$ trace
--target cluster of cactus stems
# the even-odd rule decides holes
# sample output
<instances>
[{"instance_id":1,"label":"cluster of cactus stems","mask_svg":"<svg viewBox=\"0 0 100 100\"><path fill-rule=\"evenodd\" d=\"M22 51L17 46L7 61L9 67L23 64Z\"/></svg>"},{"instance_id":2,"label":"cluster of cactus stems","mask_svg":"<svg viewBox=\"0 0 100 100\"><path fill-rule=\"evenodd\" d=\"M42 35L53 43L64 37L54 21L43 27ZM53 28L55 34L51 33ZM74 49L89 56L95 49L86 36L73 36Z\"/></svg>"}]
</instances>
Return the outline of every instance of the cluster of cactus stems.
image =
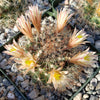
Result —
<instances>
[{"instance_id":1,"label":"cluster of cactus stems","mask_svg":"<svg viewBox=\"0 0 100 100\"><path fill-rule=\"evenodd\" d=\"M66 28L66 25L73 14L70 14L64 9L57 11L57 19L52 19L54 20L53 23L51 22L48 24L42 24L41 21L42 23L41 17L42 13L39 9L37 5L35 6L30 6L29 8L29 12L25 13L25 16L21 15L21 17L17 19L16 24L16 25L21 32L28 38L33 45L31 45L31 50L30 50L26 52L26 49L21 47L15 40L13 40L13 44L5 45L6 51L3 52L9 55L12 55L11 59L13 59L18 65L18 69L23 70L23 73L26 74L30 71L34 73L33 74L34 76L37 72L37 80L41 82L42 82L43 79L48 84L53 83L55 89L61 91L62 91L66 90L66 86L68 88L72 88L72 86L77 84L77 81L75 81L75 75L77 75L81 73L81 69L83 69L83 67L90 67L97 63L98 57L94 52L89 51L89 48L88 48L84 51L81 49L79 49L80 45L83 46L80 44L84 44L89 41L85 41L88 35L82 30L78 32L76 28L74 30L73 35L72 32L67 26ZM31 21L34 26L35 27L31 27Z\"/></svg>"}]
</instances>

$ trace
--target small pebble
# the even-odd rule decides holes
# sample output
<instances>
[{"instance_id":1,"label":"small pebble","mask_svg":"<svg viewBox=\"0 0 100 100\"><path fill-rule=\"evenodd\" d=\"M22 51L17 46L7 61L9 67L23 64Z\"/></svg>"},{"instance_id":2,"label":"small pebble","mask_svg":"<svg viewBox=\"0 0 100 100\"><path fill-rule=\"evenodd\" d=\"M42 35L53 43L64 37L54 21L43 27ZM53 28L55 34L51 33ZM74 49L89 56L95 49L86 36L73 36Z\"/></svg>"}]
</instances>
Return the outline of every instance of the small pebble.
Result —
<instances>
[{"instance_id":1,"label":"small pebble","mask_svg":"<svg viewBox=\"0 0 100 100\"><path fill-rule=\"evenodd\" d=\"M89 99L90 100L97 100L99 99L95 96L91 95Z\"/></svg>"},{"instance_id":2,"label":"small pebble","mask_svg":"<svg viewBox=\"0 0 100 100\"><path fill-rule=\"evenodd\" d=\"M81 100L82 98L82 94L80 93L76 95L73 100Z\"/></svg>"},{"instance_id":3,"label":"small pebble","mask_svg":"<svg viewBox=\"0 0 100 100\"><path fill-rule=\"evenodd\" d=\"M90 83L89 88L90 90L94 90L95 87L91 84Z\"/></svg>"},{"instance_id":4,"label":"small pebble","mask_svg":"<svg viewBox=\"0 0 100 100\"><path fill-rule=\"evenodd\" d=\"M18 70L16 66L17 66L16 63L14 63L11 68L12 73L13 72L17 72Z\"/></svg>"},{"instance_id":5,"label":"small pebble","mask_svg":"<svg viewBox=\"0 0 100 100\"><path fill-rule=\"evenodd\" d=\"M96 90L99 90L100 88L100 83L99 81L96 87Z\"/></svg>"},{"instance_id":6,"label":"small pebble","mask_svg":"<svg viewBox=\"0 0 100 100\"><path fill-rule=\"evenodd\" d=\"M89 95L88 94L84 94L83 97L85 99L89 98Z\"/></svg>"},{"instance_id":7,"label":"small pebble","mask_svg":"<svg viewBox=\"0 0 100 100\"><path fill-rule=\"evenodd\" d=\"M0 62L0 67L5 69L6 64L7 66L7 61L8 60L4 59Z\"/></svg>"},{"instance_id":8,"label":"small pebble","mask_svg":"<svg viewBox=\"0 0 100 100\"><path fill-rule=\"evenodd\" d=\"M95 43L95 48L100 51L100 40L97 40Z\"/></svg>"},{"instance_id":9,"label":"small pebble","mask_svg":"<svg viewBox=\"0 0 100 100\"><path fill-rule=\"evenodd\" d=\"M99 88L96 92L96 93L100 95L100 90Z\"/></svg>"},{"instance_id":10,"label":"small pebble","mask_svg":"<svg viewBox=\"0 0 100 100\"><path fill-rule=\"evenodd\" d=\"M17 81L24 81L23 77L19 75L17 77Z\"/></svg>"},{"instance_id":11,"label":"small pebble","mask_svg":"<svg viewBox=\"0 0 100 100\"><path fill-rule=\"evenodd\" d=\"M31 91L28 95L28 96L30 99L34 99L34 98L38 97L39 93L39 91L35 89Z\"/></svg>"},{"instance_id":12,"label":"small pebble","mask_svg":"<svg viewBox=\"0 0 100 100\"><path fill-rule=\"evenodd\" d=\"M2 83L3 79L1 75L0 78L0 83Z\"/></svg>"},{"instance_id":13,"label":"small pebble","mask_svg":"<svg viewBox=\"0 0 100 100\"><path fill-rule=\"evenodd\" d=\"M86 79L86 75L82 75L79 77L79 81L82 83L86 82L87 78Z\"/></svg>"},{"instance_id":14,"label":"small pebble","mask_svg":"<svg viewBox=\"0 0 100 100\"><path fill-rule=\"evenodd\" d=\"M13 100L11 99L15 100L15 95L13 93L9 92L7 95L7 98L11 100Z\"/></svg>"},{"instance_id":15,"label":"small pebble","mask_svg":"<svg viewBox=\"0 0 100 100\"><path fill-rule=\"evenodd\" d=\"M22 88L26 88L29 84L29 80L26 80L22 82L21 83Z\"/></svg>"},{"instance_id":16,"label":"small pebble","mask_svg":"<svg viewBox=\"0 0 100 100\"><path fill-rule=\"evenodd\" d=\"M92 44L94 44L94 39L92 37L88 37L87 40L88 41Z\"/></svg>"},{"instance_id":17,"label":"small pebble","mask_svg":"<svg viewBox=\"0 0 100 100\"><path fill-rule=\"evenodd\" d=\"M99 74L97 75L96 76L97 80L100 81L100 74Z\"/></svg>"},{"instance_id":18,"label":"small pebble","mask_svg":"<svg viewBox=\"0 0 100 100\"><path fill-rule=\"evenodd\" d=\"M96 87L97 83L97 79L95 78L93 78L90 83L91 84L95 87Z\"/></svg>"},{"instance_id":19,"label":"small pebble","mask_svg":"<svg viewBox=\"0 0 100 100\"><path fill-rule=\"evenodd\" d=\"M39 97L38 97L35 99L33 100L45 100L43 95Z\"/></svg>"},{"instance_id":20,"label":"small pebble","mask_svg":"<svg viewBox=\"0 0 100 100\"><path fill-rule=\"evenodd\" d=\"M9 81L5 78L3 80L3 85L8 86L10 85Z\"/></svg>"},{"instance_id":21,"label":"small pebble","mask_svg":"<svg viewBox=\"0 0 100 100\"><path fill-rule=\"evenodd\" d=\"M16 33L17 32L19 31L17 27L15 25L13 29Z\"/></svg>"},{"instance_id":22,"label":"small pebble","mask_svg":"<svg viewBox=\"0 0 100 100\"><path fill-rule=\"evenodd\" d=\"M7 87L7 90L14 91L14 89L15 89L13 85L11 85Z\"/></svg>"},{"instance_id":23,"label":"small pebble","mask_svg":"<svg viewBox=\"0 0 100 100\"><path fill-rule=\"evenodd\" d=\"M89 84L87 84L87 86L85 88L86 91L90 91Z\"/></svg>"},{"instance_id":24,"label":"small pebble","mask_svg":"<svg viewBox=\"0 0 100 100\"><path fill-rule=\"evenodd\" d=\"M1 54L0 53L0 62L3 58Z\"/></svg>"}]
</instances>

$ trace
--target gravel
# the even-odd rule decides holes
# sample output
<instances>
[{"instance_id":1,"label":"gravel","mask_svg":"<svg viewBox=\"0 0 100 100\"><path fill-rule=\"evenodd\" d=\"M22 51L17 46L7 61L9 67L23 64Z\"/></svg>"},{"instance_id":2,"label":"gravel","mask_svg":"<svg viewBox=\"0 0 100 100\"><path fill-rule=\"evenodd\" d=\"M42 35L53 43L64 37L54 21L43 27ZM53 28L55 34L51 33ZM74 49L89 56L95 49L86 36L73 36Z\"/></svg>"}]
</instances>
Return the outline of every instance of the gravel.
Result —
<instances>
[{"instance_id":1,"label":"gravel","mask_svg":"<svg viewBox=\"0 0 100 100\"><path fill-rule=\"evenodd\" d=\"M16 36L16 33L11 29L6 29L5 27L5 32L0 34L0 46L1 46L11 39L15 34Z\"/></svg>"}]
</instances>

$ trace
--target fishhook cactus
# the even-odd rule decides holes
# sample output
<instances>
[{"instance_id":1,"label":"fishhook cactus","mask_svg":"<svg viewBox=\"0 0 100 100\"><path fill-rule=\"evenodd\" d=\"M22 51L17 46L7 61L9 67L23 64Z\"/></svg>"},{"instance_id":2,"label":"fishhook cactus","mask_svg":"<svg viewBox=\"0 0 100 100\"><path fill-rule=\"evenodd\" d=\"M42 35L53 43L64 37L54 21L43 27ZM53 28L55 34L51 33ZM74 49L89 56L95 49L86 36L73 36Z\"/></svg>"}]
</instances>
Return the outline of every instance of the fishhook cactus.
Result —
<instances>
[{"instance_id":1,"label":"fishhook cactus","mask_svg":"<svg viewBox=\"0 0 100 100\"><path fill-rule=\"evenodd\" d=\"M71 18L72 14L68 14L66 10L63 9L58 12L57 13L57 20L50 17L44 18L42 21L41 16L41 11L39 11L38 6L30 6L29 8L29 12L27 13L28 17L26 15L24 18L23 14L17 21L17 26L20 31L31 41L31 45L27 48L25 44L25 42L23 46L26 48L21 48L20 42L18 42L18 44L14 41L13 45L9 44L4 47L8 50L4 52L6 53L13 56L15 58L15 62L19 64L18 68L20 69L18 70L25 69L23 72L26 74L30 71L33 72L33 76L36 75L37 75L37 80L49 84L53 83L55 89L61 91L62 91L66 90L66 86L68 88L70 88L77 83L76 79L74 78L76 74L80 73L83 66L86 67L91 67L96 63L98 59L97 55L95 55L95 52L91 52L88 50L90 49L84 50L78 47L81 47L87 42L86 39L88 35L82 30L81 29L78 33L76 28L72 34L72 30L71 29L68 25L66 28L66 22L67 24L70 18ZM34 26L35 27L31 27L31 25L29 21L33 21L32 22ZM37 38L36 40L36 34L39 34ZM26 44L28 43L26 40ZM77 67L74 66L77 65ZM73 73L70 72L74 71L73 72ZM36 27L36 31L35 29Z\"/></svg>"}]
</instances>

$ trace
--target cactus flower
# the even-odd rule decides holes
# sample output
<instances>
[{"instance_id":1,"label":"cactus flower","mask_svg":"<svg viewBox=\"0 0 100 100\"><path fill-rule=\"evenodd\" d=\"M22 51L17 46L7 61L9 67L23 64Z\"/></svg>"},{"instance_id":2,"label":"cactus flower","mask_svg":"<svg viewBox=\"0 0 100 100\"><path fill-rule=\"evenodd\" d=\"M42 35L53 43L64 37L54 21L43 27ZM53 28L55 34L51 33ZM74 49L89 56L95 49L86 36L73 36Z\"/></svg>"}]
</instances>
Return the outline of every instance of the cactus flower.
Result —
<instances>
[{"instance_id":1,"label":"cactus flower","mask_svg":"<svg viewBox=\"0 0 100 100\"><path fill-rule=\"evenodd\" d=\"M96 9L96 13L100 18L100 1Z\"/></svg>"},{"instance_id":2,"label":"cactus flower","mask_svg":"<svg viewBox=\"0 0 100 100\"><path fill-rule=\"evenodd\" d=\"M97 61L98 60L98 56L94 54L96 53L95 52L91 52L87 51L90 49L88 47L88 49L80 53L80 52L71 58L70 57L69 62L82 66L87 67L93 66Z\"/></svg>"},{"instance_id":3,"label":"cactus flower","mask_svg":"<svg viewBox=\"0 0 100 100\"><path fill-rule=\"evenodd\" d=\"M82 30L77 33L77 31L75 27L74 32L70 39L68 43L68 49L76 47L81 44L84 44L89 41L84 41L88 35Z\"/></svg>"},{"instance_id":4,"label":"cactus flower","mask_svg":"<svg viewBox=\"0 0 100 100\"><path fill-rule=\"evenodd\" d=\"M57 22L56 33L58 33L62 31L65 26L67 22L72 16L74 14L69 15L67 11L64 9L59 12L57 10Z\"/></svg>"},{"instance_id":5,"label":"cactus flower","mask_svg":"<svg viewBox=\"0 0 100 100\"><path fill-rule=\"evenodd\" d=\"M62 91L66 90L67 80L67 76L65 75L69 72L65 71L60 71L58 68L57 70L53 69L50 73L50 77L48 81L48 83L53 83L55 89Z\"/></svg>"},{"instance_id":6,"label":"cactus flower","mask_svg":"<svg viewBox=\"0 0 100 100\"><path fill-rule=\"evenodd\" d=\"M21 14L20 18L17 19L16 24L17 28L25 35L33 42L33 38L31 26L29 22L28 18L26 18L22 15Z\"/></svg>"},{"instance_id":7,"label":"cactus flower","mask_svg":"<svg viewBox=\"0 0 100 100\"><path fill-rule=\"evenodd\" d=\"M42 13L39 11L38 6L31 6L29 7L29 11L28 15L34 26L38 32L38 34L41 30L41 17Z\"/></svg>"},{"instance_id":8,"label":"cactus flower","mask_svg":"<svg viewBox=\"0 0 100 100\"><path fill-rule=\"evenodd\" d=\"M26 73L30 71L34 72L35 68L36 67L40 66L37 64L37 60L34 55L32 55L28 52L26 56L21 59L15 61L20 64L22 65L18 68L21 69L26 69L25 73L23 74L28 74Z\"/></svg>"},{"instance_id":9,"label":"cactus flower","mask_svg":"<svg viewBox=\"0 0 100 100\"><path fill-rule=\"evenodd\" d=\"M6 53L6 54L14 56L15 58L19 58L24 56L25 53L23 49L17 44L15 40L13 40L13 44L12 45L8 44L10 45L5 45L5 48L8 50L3 52Z\"/></svg>"}]
</instances>

